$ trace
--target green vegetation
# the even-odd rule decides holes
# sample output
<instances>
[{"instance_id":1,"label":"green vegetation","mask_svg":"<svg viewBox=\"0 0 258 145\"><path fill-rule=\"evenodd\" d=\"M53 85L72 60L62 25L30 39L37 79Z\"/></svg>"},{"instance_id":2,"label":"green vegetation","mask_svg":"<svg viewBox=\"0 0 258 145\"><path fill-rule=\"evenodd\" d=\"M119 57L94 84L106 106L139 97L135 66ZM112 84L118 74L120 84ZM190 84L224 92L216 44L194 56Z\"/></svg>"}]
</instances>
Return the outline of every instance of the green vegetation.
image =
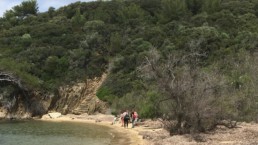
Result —
<instances>
[{"instance_id":1,"label":"green vegetation","mask_svg":"<svg viewBox=\"0 0 258 145\"><path fill-rule=\"evenodd\" d=\"M251 121L257 119L258 110L257 106L258 100L257 94L258 80L256 76L257 72L258 25L258 0L151 0L119 0L86 2L77 2L56 10L52 6L46 13L39 13L36 0L29 0L7 11L0 20L0 70L13 73L21 78L31 88L52 92L62 85L77 82L86 78L101 76L104 72L109 74L107 79L98 91L97 96L101 99L109 102L115 113L123 109L137 109L141 117L147 117L151 118L162 117L171 132L184 133L192 130L203 131L211 129L222 120L232 120ZM177 124L168 123L172 120L177 120Z\"/></svg>"}]
</instances>

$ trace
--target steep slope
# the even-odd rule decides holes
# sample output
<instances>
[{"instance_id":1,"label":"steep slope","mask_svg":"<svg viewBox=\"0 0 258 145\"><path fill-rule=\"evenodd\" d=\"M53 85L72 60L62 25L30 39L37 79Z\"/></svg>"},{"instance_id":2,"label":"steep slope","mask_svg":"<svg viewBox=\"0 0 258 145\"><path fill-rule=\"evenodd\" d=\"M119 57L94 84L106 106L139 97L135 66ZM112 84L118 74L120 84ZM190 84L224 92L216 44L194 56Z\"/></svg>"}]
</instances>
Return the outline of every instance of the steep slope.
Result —
<instances>
[{"instance_id":1,"label":"steep slope","mask_svg":"<svg viewBox=\"0 0 258 145\"><path fill-rule=\"evenodd\" d=\"M63 114L72 113L76 114L89 113L89 114L93 113L97 111L100 112L104 112L105 110L106 103L103 102L97 98L96 94L97 90L105 79L107 74L103 74L102 77L97 77L93 79L88 79L84 82L82 83L78 83L72 86L68 86L60 87L59 91L58 92L58 98L52 102L51 109L62 113Z\"/></svg>"},{"instance_id":2,"label":"steep slope","mask_svg":"<svg viewBox=\"0 0 258 145\"><path fill-rule=\"evenodd\" d=\"M104 113L107 105L105 102L103 102L96 97L97 90L105 79L107 74L103 74L102 77L97 77L93 79L88 79L84 81L86 82L76 84L71 86L66 86L60 87L56 94L46 94L42 92L36 91L28 92L25 95L21 90L12 95L14 96L12 100L6 103L3 103L4 97L1 97L0 116L2 118L29 118L33 116L40 116L50 111L57 111L63 114L71 113L75 114L79 114L86 113L91 114L95 112L100 112Z\"/></svg>"}]
</instances>

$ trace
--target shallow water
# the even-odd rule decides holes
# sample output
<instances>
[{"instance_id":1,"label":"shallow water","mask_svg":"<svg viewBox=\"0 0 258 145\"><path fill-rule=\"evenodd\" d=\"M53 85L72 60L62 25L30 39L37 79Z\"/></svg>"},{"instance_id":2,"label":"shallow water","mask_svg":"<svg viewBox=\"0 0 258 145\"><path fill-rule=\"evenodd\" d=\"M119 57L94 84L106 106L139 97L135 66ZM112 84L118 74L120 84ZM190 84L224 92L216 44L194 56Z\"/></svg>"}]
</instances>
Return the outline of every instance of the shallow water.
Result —
<instances>
[{"instance_id":1,"label":"shallow water","mask_svg":"<svg viewBox=\"0 0 258 145\"><path fill-rule=\"evenodd\" d=\"M0 145L99 145L120 144L118 143L125 138L120 138L118 133L114 132L109 128L107 127L84 123L59 122L32 121L0 121Z\"/></svg>"}]
</instances>

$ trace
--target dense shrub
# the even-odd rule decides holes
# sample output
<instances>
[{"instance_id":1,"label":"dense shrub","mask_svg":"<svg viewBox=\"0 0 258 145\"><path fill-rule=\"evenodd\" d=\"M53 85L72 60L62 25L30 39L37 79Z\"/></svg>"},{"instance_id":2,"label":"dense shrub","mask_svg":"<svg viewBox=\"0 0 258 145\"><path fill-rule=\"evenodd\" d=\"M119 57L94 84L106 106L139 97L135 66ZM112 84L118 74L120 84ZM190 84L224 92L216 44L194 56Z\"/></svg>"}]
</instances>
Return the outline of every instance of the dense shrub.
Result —
<instances>
[{"instance_id":1,"label":"dense shrub","mask_svg":"<svg viewBox=\"0 0 258 145\"><path fill-rule=\"evenodd\" d=\"M169 130L179 133L193 131L205 131L223 119L247 121L255 120L253 116L257 116L257 101L256 88L258 84L255 75L257 71L256 57L258 32L258 0L245 1L237 0L122 0L83 2L77 2L56 10L51 7L44 13L38 13L36 0L25 1L6 12L0 20L0 71L10 72L21 78L23 82L31 88L35 87L42 91L53 92L61 86L100 76L104 73L108 73L107 78L98 91L97 95L100 99L109 102L114 112L119 112L124 109L135 109L139 112L141 117L162 117L168 124ZM150 56L149 52L156 48L156 52ZM152 64L157 62L152 68L147 64ZM211 86L210 92L204 89ZM145 68L149 68L149 72L144 72ZM176 118L178 125L173 124Z\"/></svg>"}]
</instances>

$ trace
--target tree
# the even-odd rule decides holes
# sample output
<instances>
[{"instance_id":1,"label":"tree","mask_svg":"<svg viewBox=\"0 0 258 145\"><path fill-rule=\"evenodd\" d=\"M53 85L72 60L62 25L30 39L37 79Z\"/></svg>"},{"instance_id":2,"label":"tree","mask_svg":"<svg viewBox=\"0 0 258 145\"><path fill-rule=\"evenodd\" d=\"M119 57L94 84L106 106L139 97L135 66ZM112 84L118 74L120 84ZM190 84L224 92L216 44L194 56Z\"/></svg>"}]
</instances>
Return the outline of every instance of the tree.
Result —
<instances>
[{"instance_id":1,"label":"tree","mask_svg":"<svg viewBox=\"0 0 258 145\"><path fill-rule=\"evenodd\" d=\"M82 16L79 8L76 10L76 14L72 17L71 21L72 19L72 23L74 27L78 28L79 27L80 29L81 25L82 27L85 22L86 21L83 15Z\"/></svg>"},{"instance_id":2,"label":"tree","mask_svg":"<svg viewBox=\"0 0 258 145\"><path fill-rule=\"evenodd\" d=\"M249 13L253 13L254 15L255 8L254 10L255 4L254 6L255 1L258 2L255 0L253 2L249 1L245 1L231 0L223 1L219 0L220 1L220 3L216 2L215 5L220 5L219 7L225 10L228 10L235 15L241 15ZM217 1L219 1L217 0L215 0Z\"/></svg>"},{"instance_id":3,"label":"tree","mask_svg":"<svg viewBox=\"0 0 258 145\"><path fill-rule=\"evenodd\" d=\"M164 96L156 98L156 110L163 112L156 115L162 118L164 124L170 132L172 134L188 133L191 131L205 131L213 128L222 121L219 120L217 114L222 113L219 108L215 105L218 98L220 98L226 84L223 78L218 71L212 70L213 71L202 70L200 62L202 55L198 50L198 45L192 45L192 50L187 54L176 52L167 54L164 60L156 49L152 49L146 57L146 61L144 63L139 69L147 80L153 80L159 88L159 90ZM177 123L173 123L175 119Z\"/></svg>"},{"instance_id":4,"label":"tree","mask_svg":"<svg viewBox=\"0 0 258 145\"><path fill-rule=\"evenodd\" d=\"M55 10L55 8L53 7L49 7L48 12L49 17L52 18L53 18Z\"/></svg>"},{"instance_id":5,"label":"tree","mask_svg":"<svg viewBox=\"0 0 258 145\"><path fill-rule=\"evenodd\" d=\"M109 53L109 55L113 56L119 52L121 51L122 45L122 39L119 33L113 33L112 35L111 33L110 41L110 45L108 49Z\"/></svg>"},{"instance_id":6,"label":"tree","mask_svg":"<svg viewBox=\"0 0 258 145\"><path fill-rule=\"evenodd\" d=\"M161 14L161 16L163 20L162 21L168 22L173 20L177 20L181 18L182 17L184 17L187 12L187 8L186 1L184 0L162 0L161 3L162 10L161 11L162 16Z\"/></svg>"},{"instance_id":7,"label":"tree","mask_svg":"<svg viewBox=\"0 0 258 145\"><path fill-rule=\"evenodd\" d=\"M13 8L15 15L22 18L30 14L32 15L36 15L38 12L38 8L37 1L35 0L28 0L24 1L19 5L13 7Z\"/></svg>"},{"instance_id":8,"label":"tree","mask_svg":"<svg viewBox=\"0 0 258 145\"><path fill-rule=\"evenodd\" d=\"M145 14L145 13L140 7L140 6L133 3L132 2L129 6L125 6L121 9L119 9L117 13L118 17L117 20L121 23L123 23L127 25L135 26L139 25L139 24L143 18Z\"/></svg>"},{"instance_id":9,"label":"tree","mask_svg":"<svg viewBox=\"0 0 258 145\"><path fill-rule=\"evenodd\" d=\"M193 15L195 15L201 12L202 6L204 2L203 0L188 0L186 1L188 9L192 12Z\"/></svg>"},{"instance_id":10,"label":"tree","mask_svg":"<svg viewBox=\"0 0 258 145\"><path fill-rule=\"evenodd\" d=\"M221 0L205 0L202 8L203 10L204 11L208 13L211 13L218 12L221 7Z\"/></svg>"},{"instance_id":11,"label":"tree","mask_svg":"<svg viewBox=\"0 0 258 145\"><path fill-rule=\"evenodd\" d=\"M8 10L4 13L4 17L7 21L7 23L12 24L10 25L14 26L18 23L18 19L16 18L15 13L13 10Z\"/></svg>"},{"instance_id":12,"label":"tree","mask_svg":"<svg viewBox=\"0 0 258 145\"><path fill-rule=\"evenodd\" d=\"M13 17L15 17L15 14L13 10L7 10L4 14L4 19L5 17L8 21L9 20Z\"/></svg>"},{"instance_id":13,"label":"tree","mask_svg":"<svg viewBox=\"0 0 258 145\"><path fill-rule=\"evenodd\" d=\"M161 8L161 1L159 0L141 0L140 3L141 7L147 11L153 16L156 16L154 15L158 13Z\"/></svg>"},{"instance_id":14,"label":"tree","mask_svg":"<svg viewBox=\"0 0 258 145\"><path fill-rule=\"evenodd\" d=\"M244 121L242 120L249 121L256 120L258 111L257 106L258 99L257 95L257 86L258 81L256 75L258 70L257 57L255 52L251 56L249 51L242 48L237 51L239 52L234 53L230 53L226 58L222 59L218 65L224 69L225 73L227 73L227 81L229 86L227 92L231 98L230 100L225 99L221 100L221 104L227 104L227 109L224 109L223 112L227 112L223 115L231 116L234 120Z\"/></svg>"}]
</instances>

